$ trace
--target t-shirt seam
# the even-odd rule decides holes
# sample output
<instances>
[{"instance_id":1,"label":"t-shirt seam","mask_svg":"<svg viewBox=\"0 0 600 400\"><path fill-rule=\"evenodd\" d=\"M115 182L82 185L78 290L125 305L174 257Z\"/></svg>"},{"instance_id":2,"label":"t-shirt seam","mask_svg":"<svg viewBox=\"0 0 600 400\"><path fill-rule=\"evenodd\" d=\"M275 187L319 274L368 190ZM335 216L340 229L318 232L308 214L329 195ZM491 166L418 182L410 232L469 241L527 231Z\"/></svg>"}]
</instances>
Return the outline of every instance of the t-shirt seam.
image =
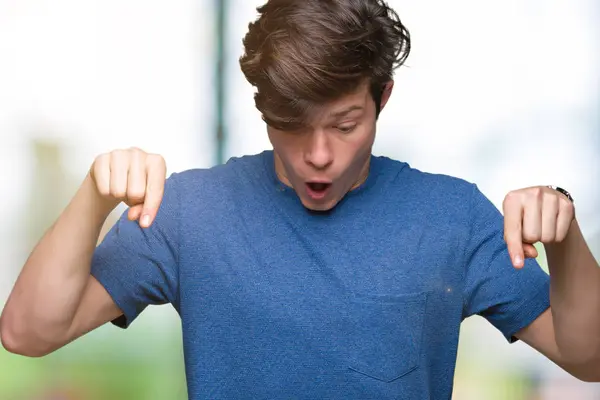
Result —
<instances>
[{"instance_id":1,"label":"t-shirt seam","mask_svg":"<svg viewBox=\"0 0 600 400\"><path fill-rule=\"evenodd\" d=\"M462 319L467 318L468 300L469 302L468 296L465 292L465 290L468 285L468 270L467 253L469 240L471 236L473 228L473 195L475 188L475 184L470 183L471 191L469 202L468 214L468 224L466 232L466 236L464 242L462 259L463 271L463 285L462 290L463 302Z\"/></svg>"},{"instance_id":2,"label":"t-shirt seam","mask_svg":"<svg viewBox=\"0 0 600 400\"><path fill-rule=\"evenodd\" d=\"M516 333L530 325L542 313L538 313L540 307L544 306L542 312L549 308L549 302L546 300L549 288L549 283L545 280L543 284L538 290L536 290L534 296L528 296L514 306L515 314L514 322L508 324L507 331L505 335L508 340L512 342L511 338L513 338ZM527 307L528 303L532 306Z\"/></svg>"},{"instance_id":3,"label":"t-shirt seam","mask_svg":"<svg viewBox=\"0 0 600 400\"><path fill-rule=\"evenodd\" d=\"M177 289L175 295L175 307L180 310L181 288L180 290L181 272L180 264L181 242L181 202L181 198L177 180L174 180L174 185L173 185L176 197L176 204L177 210L175 214L176 218L177 218L176 229L177 251L175 263L175 267L177 268ZM178 178L178 174L174 174L174 178Z\"/></svg>"},{"instance_id":4,"label":"t-shirt seam","mask_svg":"<svg viewBox=\"0 0 600 400\"><path fill-rule=\"evenodd\" d=\"M130 288L123 284L119 277L106 270L99 269L90 273L104 288L109 294L115 303L123 313L122 317L125 319L123 326L115 323L120 317L118 317L111 321L115 325L124 329L130 326L131 324L139 315L138 307L135 305L131 306L128 302L126 294L131 292ZM119 248L119 253L120 253L126 250L119 241L115 243Z\"/></svg>"}]
</instances>

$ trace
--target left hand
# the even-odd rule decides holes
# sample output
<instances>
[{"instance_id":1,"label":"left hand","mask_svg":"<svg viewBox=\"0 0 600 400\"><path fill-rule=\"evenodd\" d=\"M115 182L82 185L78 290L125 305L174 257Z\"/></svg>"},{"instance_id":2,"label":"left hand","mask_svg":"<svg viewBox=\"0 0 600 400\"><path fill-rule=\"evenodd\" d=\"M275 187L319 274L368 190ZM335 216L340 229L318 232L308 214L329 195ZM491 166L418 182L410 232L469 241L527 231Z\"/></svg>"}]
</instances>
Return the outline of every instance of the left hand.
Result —
<instances>
[{"instance_id":1,"label":"left hand","mask_svg":"<svg viewBox=\"0 0 600 400\"><path fill-rule=\"evenodd\" d=\"M545 244L560 243L565 239L575 216L573 203L562 193L546 186L538 186L518 190L508 193L503 202L504 221L504 236L514 268L523 268L525 257L534 258L538 256L538 252L533 245L538 242Z\"/></svg>"}]
</instances>

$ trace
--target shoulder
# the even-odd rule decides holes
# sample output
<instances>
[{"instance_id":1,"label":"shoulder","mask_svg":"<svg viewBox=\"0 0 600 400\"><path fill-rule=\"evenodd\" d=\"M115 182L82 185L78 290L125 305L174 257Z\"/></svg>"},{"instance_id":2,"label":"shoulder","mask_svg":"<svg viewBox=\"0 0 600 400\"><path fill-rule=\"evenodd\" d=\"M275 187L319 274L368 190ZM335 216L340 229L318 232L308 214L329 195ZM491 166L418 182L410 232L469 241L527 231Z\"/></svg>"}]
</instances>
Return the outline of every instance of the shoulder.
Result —
<instances>
[{"instance_id":1,"label":"shoulder","mask_svg":"<svg viewBox=\"0 0 600 400\"><path fill-rule=\"evenodd\" d=\"M243 181L253 175L257 175L264 172L264 160L265 154L248 155L239 157L232 157L224 164L215 166L208 168L202 168L190 169L174 173L168 178L172 180L179 190L190 190L199 187L205 188L210 187L215 188L221 186Z\"/></svg>"},{"instance_id":2,"label":"shoulder","mask_svg":"<svg viewBox=\"0 0 600 400\"><path fill-rule=\"evenodd\" d=\"M224 164L215 166L208 168L202 168L190 169L173 173L168 179L173 187L181 193L186 193L189 195L203 195L209 192L230 189L235 186L244 184L264 173L264 153L244 156L242 157L232 157Z\"/></svg>"},{"instance_id":3,"label":"shoulder","mask_svg":"<svg viewBox=\"0 0 600 400\"><path fill-rule=\"evenodd\" d=\"M177 198L180 206L183 210L196 209L198 205L203 208L225 206L228 199L243 192L249 194L253 187L252 183L264 178L265 170L265 153L231 158L224 164L206 168L189 169L171 174L167 180L165 187L165 197Z\"/></svg>"},{"instance_id":4,"label":"shoulder","mask_svg":"<svg viewBox=\"0 0 600 400\"><path fill-rule=\"evenodd\" d=\"M402 166L389 185L389 194L396 199L404 199L406 205L404 210L421 217L424 223L456 228L464 227L470 230L484 228L492 228L498 231L503 229L503 217L501 211L493 203L480 189L477 184L462 178L441 173L427 172L412 167L408 164L389 160L392 164L396 163Z\"/></svg>"},{"instance_id":5,"label":"shoulder","mask_svg":"<svg viewBox=\"0 0 600 400\"><path fill-rule=\"evenodd\" d=\"M408 163L384 157L378 157L378 161L389 176L387 187L390 194L397 198L405 198L410 199L411 203L438 208L452 210L462 209L470 206L470 201L478 190L474 183L462 178L437 172L427 172L412 166Z\"/></svg>"}]
</instances>

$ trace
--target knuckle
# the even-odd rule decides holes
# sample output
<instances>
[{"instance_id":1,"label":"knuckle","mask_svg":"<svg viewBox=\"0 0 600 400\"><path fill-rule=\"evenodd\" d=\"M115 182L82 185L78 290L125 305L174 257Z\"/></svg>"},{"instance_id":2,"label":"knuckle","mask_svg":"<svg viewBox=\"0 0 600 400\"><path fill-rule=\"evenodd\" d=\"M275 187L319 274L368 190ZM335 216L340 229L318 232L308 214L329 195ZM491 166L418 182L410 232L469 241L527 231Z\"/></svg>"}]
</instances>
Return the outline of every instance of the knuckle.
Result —
<instances>
[{"instance_id":1,"label":"knuckle","mask_svg":"<svg viewBox=\"0 0 600 400\"><path fill-rule=\"evenodd\" d=\"M129 157L137 161L143 160L147 157L147 153L145 152L141 149L136 147L133 147L129 149L128 150Z\"/></svg>"},{"instance_id":2,"label":"knuckle","mask_svg":"<svg viewBox=\"0 0 600 400\"><path fill-rule=\"evenodd\" d=\"M145 192L144 190L136 189L132 189L128 191L127 195L128 199L135 201L140 201L144 200L145 196Z\"/></svg>"},{"instance_id":3,"label":"knuckle","mask_svg":"<svg viewBox=\"0 0 600 400\"><path fill-rule=\"evenodd\" d=\"M506 243L509 249L517 249L522 245L523 241L521 238L517 239L513 238L509 238L507 242Z\"/></svg>"},{"instance_id":4,"label":"knuckle","mask_svg":"<svg viewBox=\"0 0 600 400\"><path fill-rule=\"evenodd\" d=\"M110 160L111 164L116 164L114 163L122 164L123 162L126 158L126 156L123 150L117 149L118 150L113 150L110 154Z\"/></svg>"},{"instance_id":5,"label":"knuckle","mask_svg":"<svg viewBox=\"0 0 600 400\"><path fill-rule=\"evenodd\" d=\"M118 186L112 186L110 189L110 195L118 199L125 199L127 194L127 193L126 189L122 187L120 185Z\"/></svg>"},{"instance_id":6,"label":"knuckle","mask_svg":"<svg viewBox=\"0 0 600 400\"><path fill-rule=\"evenodd\" d=\"M114 197L117 198L121 199L126 197L126 193L124 190L118 189L113 189L110 194Z\"/></svg>"},{"instance_id":7,"label":"knuckle","mask_svg":"<svg viewBox=\"0 0 600 400\"><path fill-rule=\"evenodd\" d=\"M130 151L128 152L140 154L145 154L145 152L141 149L139 147L133 146L128 149Z\"/></svg>"},{"instance_id":8,"label":"knuckle","mask_svg":"<svg viewBox=\"0 0 600 400\"><path fill-rule=\"evenodd\" d=\"M553 196L549 196L548 198L549 204L555 207L560 206L561 200L559 196L555 195Z\"/></svg>"},{"instance_id":9,"label":"knuckle","mask_svg":"<svg viewBox=\"0 0 600 400\"><path fill-rule=\"evenodd\" d=\"M574 211L574 204L568 199L564 198L560 198L559 200L559 204L563 211L564 210L566 212L573 213Z\"/></svg>"},{"instance_id":10,"label":"knuckle","mask_svg":"<svg viewBox=\"0 0 600 400\"><path fill-rule=\"evenodd\" d=\"M535 188L531 188L528 192L530 198L538 200L543 199L544 195L544 189L541 187L533 187Z\"/></svg>"},{"instance_id":11,"label":"knuckle","mask_svg":"<svg viewBox=\"0 0 600 400\"><path fill-rule=\"evenodd\" d=\"M555 237L554 240L557 242L561 242L566 239L567 233L568 232L558 232Z\"/></svg>"},{"instance_id":12,"label":"knuckle","mask_svg":"<svg viewBox=\"0 0 600 400\"><path fill-rule=\"evenodd\" d=\"M164 159L161 155L157 154L148 154L147 157L147 161L149 165L158 166L162 166L166 164Z\"/></svg>"},{"instance_id":13,"label":"knuckle","mask_svg":"<svg viewBox=\"0 0 600 400\"><path fill-rule=\"evenodd\" d=\"M97 184L96 187L101 196L107 197L111 196L111 192L107 185L105 184Z\"/></svg>"},{"instance_id":14,"label":"knuckle","mask_svg":"<svg viewBox=\"0 0 600 400\"><path fill-rule=\"evenodd\" d=\"M521 237L518 233L513 230L506 230L504 233L504 241L509 244L516 244L521 242Z\"/></svg>"},{"instance_id":15,"label":"knuckle","mask_svg":"<svg viewBox=\"0 0 600 400\"><path fill-rule=\"evenodd\" d=\"M511 191L506 195L504 200L503 203L506 206L508 206L516 202L520 199L520 195L518 191Z\"/></svg>"},{"instance_id":16,"label":"knuckle","mask_svg":"<svg viewBox=\"0 0 600 400\"><path fill-rule=\"evenodd\" d=\"M534 230L528 230L523 232L523 240L529 243L534 243L540 240L540 233Z\"/></svg>"},{"instance_id":17,"label":"knuckle","mask_svg":"<svg viewBox=\"0 0 600 400\"><path fill-rule=\"evenodd\" d=\"M97 179L109 168L110 162L110 155L108 154L102 154L97 156L96 157L93 163L91 168Z\"/></svg>"},{"instance_id":18,"label":"knuckle","mask_svg":"<svg viewBox=\"0 0 600 400\"><path fill-rule=\"evenodd\" d=\"M158 198L162 197L163 192L164 190L164 186L162 182L158 182L154 183L149 181L147 191L152 194L153 197L158 197Z\"/></svg>"},{"instance_id":19,"label":"knuckle","mask_svg":"<svg viewBox=\"0 0 600 400\"><path fill-rule=\"evenodd\" d=\"M105 161L110 158L110 153L103 153L96 156L94 162L95 164L99 164Z\"/></svg>"},{"instance_id":20,"label":"knuckle","mask_svg":"<svg viewBox=\"0 0 600 400\"><path fill-rule=\"evenodd\" d=\"M122 149L115 149L110 152L111 156L114 156L119 157L124 155L126 151Z\"/></svg>"},{"instance_id":21,"label":"knuckle","mask_svg":"<svg viewBox=\"0 0 600 400\"><path fill-rule=\"evenodd\" d=\"M546 243L550 243L555 241L556 235L554 232L544 232L541 236L541 241Z\"/></svg>"}]
</instances>

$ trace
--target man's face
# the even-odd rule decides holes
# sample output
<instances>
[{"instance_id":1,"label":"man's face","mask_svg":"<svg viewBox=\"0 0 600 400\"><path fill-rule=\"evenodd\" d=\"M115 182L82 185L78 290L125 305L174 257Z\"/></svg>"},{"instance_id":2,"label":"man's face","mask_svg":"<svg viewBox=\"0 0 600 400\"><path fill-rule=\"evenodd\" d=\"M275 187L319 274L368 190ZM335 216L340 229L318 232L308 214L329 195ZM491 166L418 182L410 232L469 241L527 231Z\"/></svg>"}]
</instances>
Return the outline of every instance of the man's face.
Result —
<instances>
[{"instance_id":1,"label":"man's face","mask_svg":"<svg viewBox=\"0 0 600 400\"><path fill-rule=\"evenodd\" d=\"M305 129L294 131L283 131L268 127L268 135L274 149L276 174L283 183L294 188L302 203L306 208L317 211L325 211L333 208L349 191L363 183L368 175L370 158L376 130L376 110L368 82L364 82L355 92L326 105L318 109ZM381 103L382 110L389 97L394 83L390 82L385 86Z\"/></svg>"}]
</instances>

